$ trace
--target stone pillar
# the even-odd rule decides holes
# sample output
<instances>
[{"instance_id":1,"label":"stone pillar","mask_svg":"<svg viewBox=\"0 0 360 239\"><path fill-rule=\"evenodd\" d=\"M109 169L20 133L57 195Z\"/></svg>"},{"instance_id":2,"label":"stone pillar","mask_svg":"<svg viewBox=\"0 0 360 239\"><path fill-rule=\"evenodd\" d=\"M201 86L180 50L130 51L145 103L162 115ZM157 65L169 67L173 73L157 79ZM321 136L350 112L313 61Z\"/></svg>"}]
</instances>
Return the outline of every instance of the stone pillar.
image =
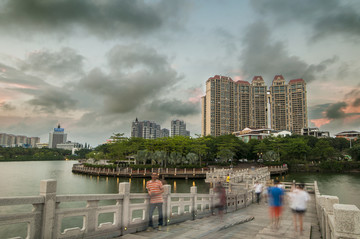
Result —
<instances>
[{"instance_id":1,"label":"stone pillar","mask_svg":"<svg viewBox=\"0 0 360 239\"><path fill-rule=\"evenodd\" d=\"M333 205L339 203L339 199L337 196L333 196L323 195L321 200L324 208L324 217L323 222L325 225L324 230L325 236L322 238L329 238L331 235L331 231L330 229L328 215L333 215L334 210L333 209Z\"/></svg>"},{"instance_id":2,"label":"stone pillar","mask_svg":"<svg viewBox=\"0 0 360 239\"><path fill-rule=\"evenodd\" d=\"M119 184L119 194L123 195L122 210L122 225L121 229L122 235L126 234L126 232L128 228L130 220L131 217L129 208L130 206L130 183L128 182L123 182Z\"/></svg>"},{"instance_id":3,"label":"stone pillar","mask_svg":"<svg viewBox=\"0 0 360 239\"><path fill-rule=\"evenodd\" d=\"M342 238L360 238L360 211L355 205L339 204L335 204L333 205L335 220L335 231L337 235L338 236Z\"/></svg>"},{"instance_id":4,"label":"stone pillar","mask_svg":"<svg viewBox=\"0 0 360 239\"><path fill-rule=\"evenodd\" d=\"M87 225L87 232L91 233L94 232L95 232L97 225L96 226L97 220L96 210L98 207L98 200L88 200L87 203L86 208L88 208L89 209L87 219L88 220Z\"/></svg>"},{"instance_id":5,"label":"stone pillar","mask_svg":"<svg viewBox=\"0 0 360 239\"><path fill-rule=\"evenodd\" d=\"M196 218L197 204L196 206L197 198L197 188L196 186L192 186L190 190L190 191L192 198L192 208L191 213L192 211L192 217L194 221Z\"/></svg>"},{"instance_id":6,"label":"stone pillar","mask_svg":"<svg viewBox=\"0 0 360 239\"><path fill-rule=\"evenodd\" d=\"M164 195L163 199L164 199L163 209L164 225L168 225L170 221L172 209L171 211L171 185L167 184L163 186L164 188Z\"/></svg>"},{"instance_id":7,"label":"stone pillar","mask_svg":"<svg viewBox=\"0 0 360 239\"><path fill-rule=\"evenodd\" d=\"M57 232L54 227L55 223L56 192L56 188L57 184L56 180L51 179L49 180L41 180L40 185L40 196L44 196L44 205L42 219L42 229L41 238L43 239L47 239L56 238L56 236Z\"/></svg>"}]
</instances>

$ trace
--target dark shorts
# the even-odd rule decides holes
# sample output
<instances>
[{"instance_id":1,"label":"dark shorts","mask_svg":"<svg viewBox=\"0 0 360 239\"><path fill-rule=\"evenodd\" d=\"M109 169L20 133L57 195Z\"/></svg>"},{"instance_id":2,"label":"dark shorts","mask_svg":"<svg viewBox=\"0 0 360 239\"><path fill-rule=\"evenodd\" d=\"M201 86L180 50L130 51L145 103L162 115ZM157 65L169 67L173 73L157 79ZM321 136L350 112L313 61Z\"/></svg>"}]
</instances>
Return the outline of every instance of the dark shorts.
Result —
<instances>
[{"instance_id":1,"label":"dark shorts","mask_svg":"<svg viewBox=\"0 0 360 239\"><path fill-rule=\"evenodd\" d=\"M306 209L301 209L303 210L297 209L292 209L292 212L298 214L304 214L306 211Z\"/></svg>"}]
</instances>

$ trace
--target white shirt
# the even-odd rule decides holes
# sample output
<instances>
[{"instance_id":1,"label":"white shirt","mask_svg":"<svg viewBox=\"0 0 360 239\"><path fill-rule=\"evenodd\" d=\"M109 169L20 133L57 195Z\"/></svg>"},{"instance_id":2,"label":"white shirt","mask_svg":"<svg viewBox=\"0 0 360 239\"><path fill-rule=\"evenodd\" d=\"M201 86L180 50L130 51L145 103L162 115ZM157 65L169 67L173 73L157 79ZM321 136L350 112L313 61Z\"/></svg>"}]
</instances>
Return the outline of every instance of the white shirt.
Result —
<instances>
[{"instance_id":1,"label":"white shirt","mask_svg":"<svg viewBox=\"0 0 360 239\"><path fill-rule=\"evenodd\" d=\"M261 184L256 184L254 185L255 193L261 193L263 188L263 185Z\"/></svg>"},{"instance_id":2,"label":"white shirt","mask_svg":"<svg viewBox=\"0 0 360 239\"><path fill-rule=\"evenodd\" d=\"M296 210L306 210L307 206L307 203L310 199L309 195L306 191L297 189L290 193L289 192L290 202L290 208Z\"/></svg>"}]
</instances>

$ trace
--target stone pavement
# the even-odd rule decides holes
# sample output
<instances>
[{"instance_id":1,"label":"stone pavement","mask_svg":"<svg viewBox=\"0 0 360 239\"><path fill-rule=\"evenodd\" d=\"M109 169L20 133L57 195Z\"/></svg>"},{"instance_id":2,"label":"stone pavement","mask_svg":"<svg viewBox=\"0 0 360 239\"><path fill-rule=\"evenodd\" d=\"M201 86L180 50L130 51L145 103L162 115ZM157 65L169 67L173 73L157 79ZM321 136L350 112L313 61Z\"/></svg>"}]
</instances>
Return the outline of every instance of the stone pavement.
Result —
<instances>
[{"instance_id":1,"label":"stone pavement","mask_svg":"<svg viewBox=\"0 0 360 239\"><path fill-rule=\"evenodd\" d=\"M264 201L259 204L253 204L248 207L232 213L225 214L222 221L218 216L211 216L195 220L189 220L185 222L177 224L173 224L166 227L161 231L154 230L153 232L148 232L144 231L119 237L119 239L136 239L159 238L169 238L174 239L187 238L219 239L232 238L236 239L240 238L269 239L277 238L288 239L298 238L301 239L309 238L316 239L321 238L319 231L318 222L316 214L314 199L314 195L311 195L311 202L309 202L308 209L304 218L304 231L302 236L294 231L292 220L292 214L287 204L285 205L281 219L281 225L279 230L272 229L269 216L269 210Z\"/></svg>"}]
</instances>

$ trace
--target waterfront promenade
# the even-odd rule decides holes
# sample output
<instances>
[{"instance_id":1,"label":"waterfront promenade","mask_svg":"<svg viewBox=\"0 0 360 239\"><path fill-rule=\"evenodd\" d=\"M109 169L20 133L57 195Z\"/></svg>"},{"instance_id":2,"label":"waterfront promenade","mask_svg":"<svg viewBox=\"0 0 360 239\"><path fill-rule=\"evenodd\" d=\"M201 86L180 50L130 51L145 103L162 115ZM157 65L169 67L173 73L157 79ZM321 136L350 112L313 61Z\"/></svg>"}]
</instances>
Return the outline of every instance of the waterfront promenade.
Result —
<instances>
[{"instance_id":1,"label":"waterfront promenade","mask_svg":"<svg viewBox=\"0 0 360 239\"><path fill-rule=\"evenodd\" d=\"M302 235L298 232L294 232L292 221L292 214L287 203L284 207L279 230L272 230L268 206L263 199L260 204L251 204L250 206L234 212L225 214L222 222L219 217L215 215L192 221L192 220L177 224L170 225L166 227L161 231L154 230L153 232L148 232L144 231L126 235L117 239L147 239L151 238L194 239L198 238L209 239L245 239L249 238L266 239L280 238L287 239L297 238L302 239L308 238L317 239L321 238L315 206L315 196L311 193L311 200L307 211L304 218L304 231Z\"/></svg>"},{"instance_id":2,"label":"waterfront promenade","mask_svg":"<svg viewBox=\"0 0 360 239\"><path fill-rule=\"evenodd\" d=\"M146 177L150 178L151 174L154 172L159 174L161 178L180 178L189 179L200 178L198 179L206 178L208 173L213 173L216 169L215 167L209 168L185 168L181 169L175 168L164 168L134 169L126 167L127 168L103 168L87 167L83 164L74 164L72 168L73 173L85 174L99 176L103 176L133 178L142 178ZM267 168L271 175L280 175L284 174L288 172L288 166L270 166L265 168ZM246 170L244 169L232 169L232 167L230 171Z\"/></svg>"}]
</instances>

